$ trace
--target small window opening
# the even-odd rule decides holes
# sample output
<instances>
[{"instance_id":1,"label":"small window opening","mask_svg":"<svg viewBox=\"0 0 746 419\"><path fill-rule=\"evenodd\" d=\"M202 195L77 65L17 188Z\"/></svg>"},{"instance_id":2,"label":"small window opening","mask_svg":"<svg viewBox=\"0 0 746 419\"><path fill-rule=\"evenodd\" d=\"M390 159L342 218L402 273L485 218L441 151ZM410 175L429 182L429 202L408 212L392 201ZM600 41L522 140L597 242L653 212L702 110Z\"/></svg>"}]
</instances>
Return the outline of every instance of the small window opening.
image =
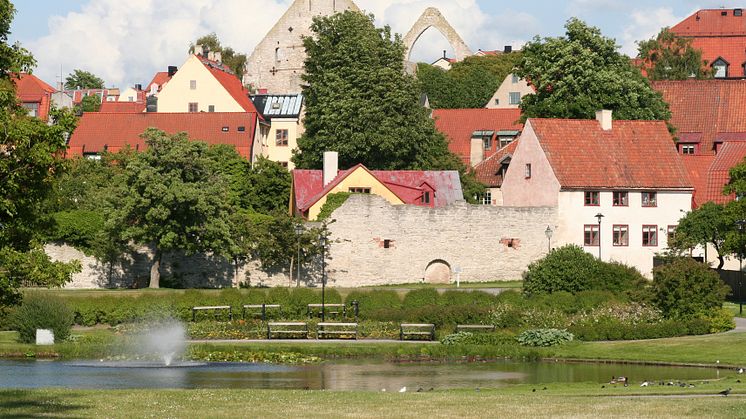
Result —
<instances>
[{"instance_id":1,"label":"small window opening","mask_svg":"<svg viewBox=\"0 0 746 419\"><path fill-rule=\"evenodd\" d=\"M222 128L222 132L229 132L229 127L225 126L223 127Z\"/></svg>"},{"instance_id":2,"label":"small window opening","mask_svg":"<svg viewBox=\"0 0 746 419\"><path fill-rule=\"evenodd\" d=\"M391 246L391 240L389 239L385 239L383 242L383 246L385 249L389 249Z\"/></svg>"}]
</instances>

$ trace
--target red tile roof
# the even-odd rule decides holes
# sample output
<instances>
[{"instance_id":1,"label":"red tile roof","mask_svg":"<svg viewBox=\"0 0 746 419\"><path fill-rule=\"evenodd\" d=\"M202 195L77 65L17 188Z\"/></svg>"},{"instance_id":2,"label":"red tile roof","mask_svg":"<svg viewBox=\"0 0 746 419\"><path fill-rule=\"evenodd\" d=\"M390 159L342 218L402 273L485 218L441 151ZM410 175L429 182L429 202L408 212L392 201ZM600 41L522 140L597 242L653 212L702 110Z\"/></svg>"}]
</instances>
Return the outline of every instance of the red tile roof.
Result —
<instances>
[{"instance_id":1,"label":"red tile roof","mask_svg":"<svg viewBox=\"0 0 746 419\"><path fill-rule=\"evenodd\" d=\"M746 80L685 80L683 81L660 81L652 82L653 87L662 93L665 101L669 104L672 115L670 122L677 128L676 136L682 141L690 141L700 135L700 154L714 154L714 144L723 133L746 133Z\"/></svg>"},{"instance_id":2,"label":"red tile roof","mask_svg":"<svg viewBox=\"0 0 746 419\"><path fill-rule=\"evenodd\" d=\"M433 111L436 128L446 136L449 142L449 149L461 158L465 164L470 165L471 159L471 142L472 134L476 131L521 131L524 125L519 122L521 114L520 109L438 109ZM493 142L492 148L485 151L485 159L491 156L498 150L499 142Z\"/></svg>"},{"instance_id":3,"label":"red tile roof","mask_svg":"<svg viewBox=\"0 0 746 419\"><path fill-rule=\"evenodd\" d=\"M728 77L745 77L743 65L746 60L746 16L735 16L734 9L702 9L671 28L671 32L679 36L691 38L693 47L700 49L704 60L711 64L720 57L729 63Z\"/></svg>"},{"instance_id":4,"label":"red tile roof","mask_svg":"<svg viewBox=\"0 0 746 419\"><path fill-rule=\"evenodd\" d=\"M606 131L602 130L599 121L593 120L540 119L528 119L547 157L562 188L573 189L593 188L600 189L615 189L619 188L632 189L691 189L692 185L664 121L613 121L613 129Z\"/></svg>"},{"instance_id":5,"label":"red tile roof","mask_svg":"<svg viewBox=\"0 0 746 419\"><path fill-rule=\"evenodd\" d=\"M715 155L683 155L681 158L689 176L689 179L694 188L694 193L692 199L692 207L696 208L708 201L707 197L707 188L709 171L712 164L715 159Z\"/></svg>"},{"instance_id":6,"label":"red tile roof","mask_svg":"<svg viewBox=\"0 0 746 419\"><path fill-rule=\"evenodd\" d=\"M37 77L32 74L22 73L17 76L19 77L11 79L15 82L16 88L16 95L21 102L28 103L39 103L39 110L37 116L44 121L48 118L51 101L51 95L57 90Z\"/></svg>"},{"instance_id":7,"label":"red tile roof","mask_svg":"<svg viewBox=\"0 0 746 419\"><path fill-rule=\"evenodd\" d=\"M510 157L515 153L519 140L516 140L499 150L474 168L474 172L477 180L486 187L502 187L503 177L501 172L502 162L505 157Z\"/></svg>"},{"instance_id":8,"label":"red tile roof","mask_svg":"<svg viewBox=\"0 0 746 419\"><path fill-rule=\"evenodd\" d=\"M257 118L257 113L98 113L85 113L81 119L69 142L68 156L77 156L87 153L99 153L107 149L112 152L118 151L128 145L133 149L144 150L146 145L140 135L149 127L157 128L171 134L186 132L191 139L204 141L210 144L226 144L234 146L243 157L250 159L251 155ZM245 127L244 131L238 131L238 127ZM227 132L222 131L224 127L228 128Z\"/></svg>"},{"instance_id":9,"label":"red tile roof","mask_svg":"<svg viewBox=\"0 0 746 419\"><path fill-rule=\"evenodd\" d=\"M146 103L142 101L130 102L110 101L106 101L101 104L99 112L110 113L127 113L144 112L146 107Z\"/></svg>"},{"instance_id":10,"label":"red tile roof","mask_svg":"<svg viewBox=\"0 0 746 419\"><path fill-rule=\"evenodd\" d=\"M702 203L711 201L715 203L722 204L732 201L735 197L733 194L724 196L723 191L724 186L727 185L730 179L729 174L730 169L743 162L746 157L746 142L742 141L730 141L723 144L709 169L707 173L707 185L706 189L702 195Z\"/></svg>"},{"instance_id":11,"label":"red tile roof","mask_svg":"<svg viewBox=\"0 0 746 419\"><path fill-rule=\"evenodd\" d=\"M168 82L171 78L168 72L157 72L151 82L147 86L145 90L146 93L149 93L151 88L153 84L157 84L159 87L159 92L161 88L162 90L163 85Z\"/></svg>"},{"instance_id":12,"label":"red tile roof","mask_svg":"<svg viewBox=\"0 0 746 419\"><path fill-rule=\"evenodd\" d=\"M257 113L255 106L249 97L250 93L247 88L242 85L242 83L234 73L227 67L221 63L209 60L201 56L195 55L200 61L211 73L216 79L242 108L247 112L252 112Z\"/></svg>"}]
</instances>

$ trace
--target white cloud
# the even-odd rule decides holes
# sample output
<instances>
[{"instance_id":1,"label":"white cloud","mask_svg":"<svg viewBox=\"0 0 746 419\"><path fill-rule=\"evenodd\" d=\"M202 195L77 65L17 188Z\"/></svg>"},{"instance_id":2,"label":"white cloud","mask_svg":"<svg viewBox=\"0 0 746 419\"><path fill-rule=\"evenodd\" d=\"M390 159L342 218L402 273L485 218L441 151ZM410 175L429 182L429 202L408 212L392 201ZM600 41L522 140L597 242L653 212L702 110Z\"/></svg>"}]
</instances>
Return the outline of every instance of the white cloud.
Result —
<instances>
[{"instance_id":1,"label":"white cloud","mask_svg":"<svg viewBox=\"0 0 746 419\"><path fill-rule=\"evenodd\" d=\"M636 10L631 13L631 23L624 28L620 41L622 45L622 52L632 57L637 56L637 47L636 42L649 39L658 34L662 28L673 26L684 18L675 16L672 9L668 7L661 7L663 8L640 10Z\"/></svg>"}]
</instances>

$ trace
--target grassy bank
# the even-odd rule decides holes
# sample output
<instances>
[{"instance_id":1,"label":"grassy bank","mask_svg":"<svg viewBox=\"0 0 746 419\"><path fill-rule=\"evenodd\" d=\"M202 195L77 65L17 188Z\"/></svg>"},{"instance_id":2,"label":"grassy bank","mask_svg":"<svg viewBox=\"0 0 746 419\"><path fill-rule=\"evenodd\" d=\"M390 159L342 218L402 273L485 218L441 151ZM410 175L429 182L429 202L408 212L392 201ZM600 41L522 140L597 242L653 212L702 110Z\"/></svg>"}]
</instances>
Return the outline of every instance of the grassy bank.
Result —
<instances>
[{"instance_id":1,"label":"grassy bank","mask_svg":"<svg viewBox=\"0 0 746 419\"><path fill-rule=\"evenodd\" d=\"M126 418L150 415L158 417L209 417L213 418L242 416L251 417L332 417L377 418L381 417L418 418L424 414L439 418L464 417L498 417L508 413L513 417L649 417L653 418L676 417L744 417L746 413L744 398L735 395L704 397L649 397L661 392L654 389L627 388L599 389L597 385L580 385L552 387L534 392L534 387L522 385L496 390L472 390L395 393L254 390L163 390L80 391L59 389L51 390L0 390L0 411L11 417L53 416L58 417L99 417ZM695 394L714 395L722 387L729 386L734 388L734 393L746 391L731 381L710 384L706 391L666 390L674 393L691 396ZM647 397L634 397L636 393Z\"/></svg>"}]
</instances>

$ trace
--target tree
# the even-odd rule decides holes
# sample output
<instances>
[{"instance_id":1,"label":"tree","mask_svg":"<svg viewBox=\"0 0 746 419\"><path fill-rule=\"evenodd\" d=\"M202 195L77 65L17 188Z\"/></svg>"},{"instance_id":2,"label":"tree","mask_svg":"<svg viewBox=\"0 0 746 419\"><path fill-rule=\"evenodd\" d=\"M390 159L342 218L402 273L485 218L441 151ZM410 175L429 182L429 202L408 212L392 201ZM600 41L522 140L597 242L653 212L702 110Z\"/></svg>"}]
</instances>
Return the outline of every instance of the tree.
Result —
<instances>
[{"instance_id":1,"label":"tree","mask_svg":"<svg viewBox=\"0 0 746 419\"><path fill-rule=\"evenodd\" d=\"M719 276L705 265L688 258L679 258L672 263L660 266L653 270L653 286L654 302L667 318L677 318L686 319L709 314L713 310L721 307L728 292L728 287L721 280Z\"/></svg>"},{"instance_id":2,"label":"tree","mask_svg":"<svg viewBox=\"0 0 746 419\"><path fill-rule=\"evenodd\" d=\"M106 86L104 80L92 73L84 70L76 69L65 78L65 89L102 89Z\"/></svg>"},{"instance_id":3,"label":"tree","mask_svg":"<svg viewBox=\"0 0 746 419\"><path fill-rule=\"evenodd\" d=\"M79 268L79 264L53 263L41 248L41 239L49 221L43 211L43 203L50 192L54 178L64 171L65 165L60 157L66 146L65 140L74 127L74 116L69 112L52 110L50 125L28 116L26 112L16 101L13 75L23 72L30 72L35 63L30 53L17 44L11 46L7 42L10 25L15 11L9 0L0 0L0 126L3 130L0 134L0 309L20 302L22 297L19 291L21 285L54 286L61 285L70 280L70 275Z\"/></svg>"},{"instance_id":4,"label":"tree","mask_svg":"<svg viewBox=\"0 0 746 419\"><path fill-rule=\"evenodd\" d=\"M705 246L712 245L716 251L719 262L717 269L721 270L724 264L724 258L727 253L724 248L724 244L729 231L733 230L733 220L726 212L724 206L710 202L707 202L698 208L686 214L686 216L679 221L674 238L669 247L680 251L684 251L700 245Z\"/></svg>"},{"instance_id":5,"label":"tree","mask_svg":"<svg viewBox=\"0 0 746 419\"><path fill-rule=\"evenodd\" d=\"M134 155L125 168L118 186L110 197L105 215L105 229L119 236L123 241L152 246L154 253L151 266L150 287L158 289L160 282L160 264L164 252L178 250L191 254L198 252L212 252L228 256L233 245L230 219L231 209L229 204L228 187L225 177L215 170L215 165L209 158L209 148L206 143L189 140L184 133L171 136L157 129L148 129L143 135L149 148L144 152Z\"/></svg>"},{"instance_id":6,"label":"tree","mask_svg":"<svg viewBox=\"0 0 746 419\"><path fill-rule=\"evenodd\" d=\"M234 72L239 79L242 79L244 73L247 60L246 54L240 54L230 47L223 47L217 35L214 32L196 39L198 40L194 43L190 44L189 51L190 54L194 54L198 44L209 51L216 52L220 52L222 56L221 60L226 65Z\"/></svg>"},{"instance_id":7,"label":"tree","mask_svg":"<svg viewBox=\"0 0 746 419\"><path fill-rule=\"evenodd\" d=\"M289 203L291 179L290 172L278 163L262 157L260 157L254 164L250 173L251 197L251 206L254 211L265 214L275 214L288 211Z\"/></svg>"},{"instance_id":8,"label":"tree","mask_svg":"<svg viewBox=\"0 0 746 419\"><path fill-rule=\"evenodd\" d=\"M98 112L101 106L101 98L97 95L89 95L82 98L81 102L76 106L76 110L80 113L85 112Z\"/></svg>"},{"instance_id":9,"label":"tree","mask_svg":"<svg viewBox=\"0 0 746 419\"><path fill-rule=\"evenodd\" d=\"M650 80L685 80L691 78L702 79L712 77L712 70L707 66L707 62L702 59L702 52L692 47L692 39L678 37L666 27L656 37L638 43L638 57L641 61L641 66Z\"/></svg>"},{"instance_id":10,"label":"tree","mask_svg":"<svg viewBox=\"0 0 746 419\"><path fill-rule=\"evenodd\" d=\"M614 40L603 36L598 28L592 27L573 17L566 23L566 36L551 38L535 38L525 46L515 72L519 76L531 82L537 93L525 96L521 105L524 118L540 117L555 118L593 119L597 110L606 109L614 111L616 119L641 120L668 120L671 114L661 95L652 88L648 80L630 62L629 58L619 53Z\"/></svg>"},{"instance_id":11,"label":"tree","mask_svg":"<svg viewBox=\"0 0 746 419\"><path fill-rule=\"evenodd\" d=\"M347 11L332 16L315 18L311 27L314 36L303 39L307 54L304 93L306 100L305 132L299 140L299 148L293 159L297 167L307 169L322 168L324 151L338 151L340 167L349 167L361 163L372 169L384 170L457 168L457 159L448 151L446 139L436 130L427 110L419 105L420 89L416 80L404 71L404 46L399 35L393 35L389 27L379 29L374 26L373 16Z\"/></svg>"}]
</instances>

